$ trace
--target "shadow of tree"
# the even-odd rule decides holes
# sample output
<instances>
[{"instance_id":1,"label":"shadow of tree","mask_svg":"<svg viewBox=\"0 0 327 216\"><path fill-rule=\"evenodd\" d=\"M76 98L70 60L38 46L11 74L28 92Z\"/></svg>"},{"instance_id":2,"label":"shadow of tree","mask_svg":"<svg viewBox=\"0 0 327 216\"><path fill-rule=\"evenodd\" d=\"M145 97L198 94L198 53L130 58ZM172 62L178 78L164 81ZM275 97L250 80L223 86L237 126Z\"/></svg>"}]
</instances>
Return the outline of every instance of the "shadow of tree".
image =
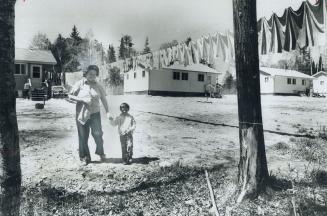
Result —
<instances>
[{"instance_id":1,"label":"shadow of tree","mask_svg":"<svg viewBox=\"0 0 327 216\"><path fill-rule=\"evenodd\" d=\"M159 158L157 157L140 157L138 158L133 158L132 160L132 164L149 164L151 162L159 160ZM97 164L100 163L109 163L118 164L123 163L123 162L122 158L107 158L103 161L92 161L91 163Z\"/></svg>"}]
</instances>

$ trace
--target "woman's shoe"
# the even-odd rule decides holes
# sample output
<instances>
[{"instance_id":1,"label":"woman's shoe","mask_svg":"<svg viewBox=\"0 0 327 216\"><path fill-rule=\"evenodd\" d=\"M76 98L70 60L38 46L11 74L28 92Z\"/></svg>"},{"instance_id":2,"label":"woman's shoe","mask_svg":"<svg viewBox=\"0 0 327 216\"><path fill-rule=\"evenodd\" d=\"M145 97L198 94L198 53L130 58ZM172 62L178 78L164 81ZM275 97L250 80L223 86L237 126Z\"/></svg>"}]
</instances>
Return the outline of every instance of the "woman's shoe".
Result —
<instances>
[{"instance_id":1,"label":"woman's shoe","mask_svg":"<svg viewBox=\"0 0 327 216\"><path fill-rule=\"evenodd\" d=\"M82 165L86 166L87 165L91 162L91 159L86 157L82 158L80 158L80 160L82 164Z\"/></svg>"}]
</instances>

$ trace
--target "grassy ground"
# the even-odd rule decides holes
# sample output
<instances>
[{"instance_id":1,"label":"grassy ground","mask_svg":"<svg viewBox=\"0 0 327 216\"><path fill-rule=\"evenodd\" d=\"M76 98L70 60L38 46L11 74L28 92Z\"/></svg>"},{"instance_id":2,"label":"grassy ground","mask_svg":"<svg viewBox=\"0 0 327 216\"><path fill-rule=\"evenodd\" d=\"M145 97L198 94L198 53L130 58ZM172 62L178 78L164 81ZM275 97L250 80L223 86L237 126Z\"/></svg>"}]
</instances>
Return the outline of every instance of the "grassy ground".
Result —
<instances>
[{"instance_id":1,"label":"grassy ground","mask_svg":"<svg viewBox=\"0 0 327 216\"><path fill-rule=\"evenodd\" d=\"M60 99L48 101L44 110L34 110L34 102L23 100L17 100L17 111L19 124L23 177L23 194L22 215L211 215L211 203L204 173L207 168L214 191L219 211L223 215L290 215L294 206L299 215L327 215L327 195L326 150L326 130L327 120L324 113L326 109L326 99L299 97L284 97L262 96L264 129L271 132L265 132L265 139L269 170L271 174L271 182L267 192L255 200L246 200L238 205L234 202L239 192L236 179L239 147L238 142L238 128L223 125L238 126L236 96L227 96L222 99L212 99L207 102L205 98L181 98L138 96L109 96L110 109L114 114L118 114L119 103L126 101L131 105L131 113L136 117L137 129L134 134L135 148L135 163L129 166L122 165L120 159L120 147L116 129L109 125L106 119L102 119L104 134L105 150L109 160L101 164L96 156L92 154L93 163L86 166L80 166L77 154L77 135L74 118L74 105ZM94 141L90 138L90 149L94 152ZM295 135L317 137L313 139L293 136Z\"/></svg>"}]
</instances>

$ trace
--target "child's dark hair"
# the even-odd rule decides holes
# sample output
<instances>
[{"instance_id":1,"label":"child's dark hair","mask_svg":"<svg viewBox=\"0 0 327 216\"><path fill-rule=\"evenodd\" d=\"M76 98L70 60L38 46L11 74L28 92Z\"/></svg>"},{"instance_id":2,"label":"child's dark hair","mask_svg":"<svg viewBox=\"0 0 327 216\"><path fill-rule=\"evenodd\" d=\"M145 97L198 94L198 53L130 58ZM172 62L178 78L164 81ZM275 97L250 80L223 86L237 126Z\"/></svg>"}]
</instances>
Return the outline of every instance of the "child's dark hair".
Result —
<instances>
[{"instance_id":1,"label":"child's dark hair","mask_svg":"<svg viewBox=\"0 0 327 216\"><path fill-rule=\"evenodd\" d=\"M126 108L128 112L130 108L129 104L125 103L122 103L120 106L120 111L122 111L122 108L125 107L126 107Z\"/></svg>"}]
</instances>

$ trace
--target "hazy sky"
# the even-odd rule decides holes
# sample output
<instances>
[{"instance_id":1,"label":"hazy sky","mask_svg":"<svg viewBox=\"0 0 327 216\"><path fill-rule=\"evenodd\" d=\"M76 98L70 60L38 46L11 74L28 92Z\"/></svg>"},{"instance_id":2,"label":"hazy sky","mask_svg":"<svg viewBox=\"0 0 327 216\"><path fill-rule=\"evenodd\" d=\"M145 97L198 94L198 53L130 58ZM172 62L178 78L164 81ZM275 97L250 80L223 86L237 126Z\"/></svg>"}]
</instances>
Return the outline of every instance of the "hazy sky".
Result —
<instances>
[{"instance_id":1,"label":"hazy sky","mask_svg":"<svg viewBox=\"0 0 327 216\"><path fill-rule=\"evenodd\" d=\"M180 41L185 39L189 36L196 38L211 33L220 32L224 32L233 28L232 19L232 0L24 0L17 0L16 7L16 47L24 48L28 47L33 36L38 32L46 33L52 42L59 33L67 37L70 33L73 26L75 24L83 37L91 28L95 38L99 40L106 47L110 44L114 44L115 48L119 46L119 40L123 34L128 34L132 36L136 49L143 49L146 36L149 36L150 47L157 50L161 43L176 39ZM268 17L275 11L279 16L284 9L291 6L296 10L300 5L302 0L257 0L257 12L258 18L264 16Z\"/></svg>"}]
</instances>

